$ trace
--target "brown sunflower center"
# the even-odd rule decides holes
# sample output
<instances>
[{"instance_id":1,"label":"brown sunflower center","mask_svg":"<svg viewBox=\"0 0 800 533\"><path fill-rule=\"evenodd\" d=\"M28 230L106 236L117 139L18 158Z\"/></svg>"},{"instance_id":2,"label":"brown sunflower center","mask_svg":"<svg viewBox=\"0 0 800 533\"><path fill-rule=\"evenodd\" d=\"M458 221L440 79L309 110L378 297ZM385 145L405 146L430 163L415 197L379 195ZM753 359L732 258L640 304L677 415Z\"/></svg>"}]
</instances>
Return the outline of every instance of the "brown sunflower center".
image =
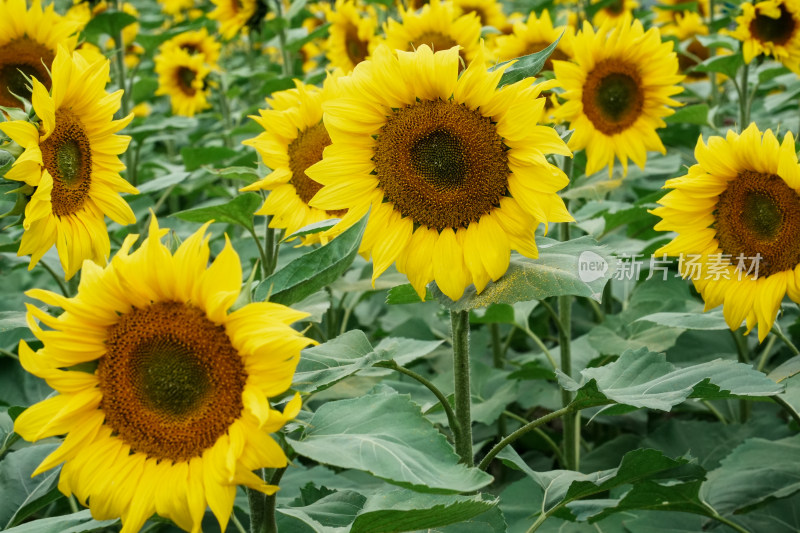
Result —
<instances>
[{"instance_id":1,"label":"brown sunflower center","mask_svg":"<svg viewBox=\"0 0 800 533\"><path fill-rule=\"evenodd\" d=\"M780 5L780 10L781 14L778 18L774 18L761 14L757 14L750 24L750 33L757 39L762 42L770 42L779 45L787 43L791 38L795 32L796 24L795 20L784 5Z\"/></svg>"},{"instance_id":2,"label":"brown sunflower center","mask_svg":"<svg viewBox=\"0 0 800 533\"><path fill-rule=\"evenodd\" d=\"M697 58L702 62L710 57L710 50L699 42L697 39L693 39L686 49L689 55L685 54L679 54L679 68L681 72L686 72L690 69L698 64ZM707 74L703 72L688 72L687 76L691 78L704 78Z\"/></svg>"},{"instance_id":3,"label":"brown sunflower center","mask_svg":"<svg viewBox=\"0 0 800 533\"><path fill-rule=\"evenodd\" d=\"M463 105L441 100L431 101L425 100L394 111L380 131L375 143L373 160L379 184L387 200L404 216L410 217L415 223L437 229L465 227L499 205L500 200L506 193L510 171L505 147L494 123L489 119Z\"/></svg>"},{"instance_id":4,"label":"brown sunflower center","mask_svg":"<svg viewBox=\"0 0 800 533\"><path fill-rule=\"evenodd\" d=\"M51 194L52 211L57 216L67 216L81 209L89 193L92 168L91 145L81 121L69 109L59 108L55 114L55 129L40 146L43 163L53 180L53 188Z\"/></svg>"},{"instance_id":5,"label":"brown sunflower center","mask_svg":"<svg viewBox=\"0 0 800 533\"><path fill-rule=\"evenodd\" d=\"M194 70L186 67L179 67L176 73L176 80L179 87L182 92L193 97L195 95L197 90L193 85L197 75Z\"/></svg>"},{"instance_id":6,"label":"brown sunflower center","mask_svg":"<svg viewBox=\"0 0 800 533\"><path fill-rule=\"evenodd\" d=\"M715 217L716 236L723 253L730 254L732 263L737 265L737 257L745 258L744 264L748 265L753 261L758 261L758 275L765 276L795 268L800 262L800 195L778 176L750 171L744 171L728 184L727 188L719 197Z\"/></svg>"},{"instance_id":7,"label":"brown sunflower center","mask_svg":"<svg viewBox=\"0 0 800 533\"><path fill-rule=\"evenodd\" d=\"M54 58L53 51L36 41L24 36L0 46L0 105L8 107L15 107L22 108L22 103L10 93L29 99L32 95L28 87L28 83L23 75L34 77L43 84L49 90L51 82L50 76L44 65L51 65Z\"/></svg>"},{"instance_id":8,"label":"brown sunflower center","mask_svg":"<svg viewBox=\"0 0 800 533\"><path fill-rule=\"evenodd\" d=\"M368 52L368 41L363 40L359 37L358 28L355 24L348 23L345 32L345 46L347 55L352 64L356 65L366 59Z\"/></svg>"},{"instance_id":9,"label":"brown sunflower center","mask_svg":"<svg viewBox=\"0 0 800 533\"><path fill-rule=\"evenodd\" d=\"M178 461L200 456L204 450L212 446L240 415L243 408L242 396L247 376L241 357L232 344L224 328L211 322L202 310L184 303L168 301L154 303L142 309L135 309L122 315L117 323L109 328L106 342L107 354L99 360L97 372L103 397L101 407L106 416L106 423L136 452L142 452L153 458Z\"/></svg>"},{"instance_id":10,"label":"brown sunflower center","mask_svg":"<svg viewBox=\"0 0 800 533\"><path fill-rule=\"evenodd\" d=\"M605 11L613 15L619 15L623 13L625 6L625 0L615 0L605 7Z\"/></svg>"},{"instance_id":11,"label":"brown sunflower center","mask_svg":"<svg viewBox=\"0 0 800 533\"><path fill-rule=\"evenodd\" d=\"M434 51L440 51L447 50L458 44L455 40L448 36L438 32L425 32L415 38L413 42L409 42L409 49L413 49L418 48L423 45L427 45Z\"/></svg>"},{"instance_id":12,"label":"brown sunflower center","mask_svg":"<svg viewBox=\"0 0 800 533\"><path fill-rule=\"evenodd\" d=\"M638 71L633 65L614 59L600 61L588 75L584 85L582 101L584 112L596 129L607 135L615 134L625 130L635 122L641 114L644 101L644 96L640 77Z\"/></svg>"},{"instance_id":13,"label":"brown sunflower center","mask_svg":"<svg viewBox=\"0 0 800 533\"><path fill-rule=\"evenodd\" d=\"M294 187L298 196L305 204L309 204L310 201L320 189L323 186L306 175L306 169L321 160L324 148L332 142L322 122L321 122L299 133L298 137L288 145L289 165L292 175L290 182ZM327 211L332 217L341 217L347 210Z\"/></svg>"}]
</instances>

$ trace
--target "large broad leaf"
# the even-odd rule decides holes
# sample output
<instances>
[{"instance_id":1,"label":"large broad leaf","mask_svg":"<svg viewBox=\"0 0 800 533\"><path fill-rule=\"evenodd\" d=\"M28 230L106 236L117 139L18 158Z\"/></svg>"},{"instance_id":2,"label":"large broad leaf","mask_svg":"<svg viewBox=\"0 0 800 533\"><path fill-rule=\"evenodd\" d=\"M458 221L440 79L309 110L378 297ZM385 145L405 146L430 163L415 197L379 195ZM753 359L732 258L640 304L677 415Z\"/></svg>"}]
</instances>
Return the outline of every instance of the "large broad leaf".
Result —
<instances>
[{"instance_id":1,"label":"large broad leaf","mask_svg":"<svg viewBox=\"0 0 800 533\"><path fill-rule=\"evenodd\" d=\"M99 41L100 35L106 35L115 39L124 27L137 22L137 18L127 13L119 11L106 11L93 16L84 28L82 32L85 39L95 44L102 45Z\"/></svg>"},{"instance_id":2,"label":"large broad leaf","mask_svg":"<svg viewBox=\"0 0 800 533\"><path fill-rule=\"evenodd\" d=\"M448 309L459 311L484 307L497 303L506 303L510 304L521 301L541 300L552 296L571 295L589 297L601 302L603 288L615 271L616 261L607 248L600 246L590 237L582 237L562 243L549 239L539 239L539 259L530 259L514 254L506 274L496 282L490 282L480 294L476 294L474 286L468 287L461 299L454 302L440 291L434 284L432 288L433 295Z\"/></svg>"},{"instance_id":3,"label":"large broad leaf","mask_svg":"<svg viewBox=\"0 0 800 533\"><path fill-rule=\"evenodd\" d=\"M650 322L661 325L676 328L694 330L725 330L729 329L723 315L722 310L718 310L707 313L695 313L663 312L647 315L638 319L638 321Z\"/></svg>"},{"instance_id":4,"label":"large broad leaf","mask_svg":"<svg viewBox=\"0 0 800 533\"><path fill-rule=\"evenodd\" d=\"M353 330L323 344L304 350L296 371L293 384L295 390L308 393L324 390L342 379L372 365L377 362L392 360L398 361L402 364L427 354L441 345L442 341L423 341L401 338L384 338L377 347L373 348L364 333L359 330Z\"/></svg>"},{"instance_id":5,"label":"large broad leaf","mask_svg":"<svg viewBox=\"0 0 800 533\"><path fill-rule=\"evenodd\" d=\"M21 508L44 496L55 487L58 477L45 473L31 479L31 474L42 461L46 457L59 445L56 444L43 444L24 448L8 453L0 463L0 492L3 496L0 500L0 526L6 528L22 520L23 516L16 516Z\"/></svg>"},{"instance_id":6,"label":"large broad leaf","mask_svg":"<svg viewBox=\"0 0 800 533\"><path fill-rule=\"evenodd\" d=\"M190 171L198 169L203 165L215 163L229 159L237 155L236 151L230 148L219 146L212 146L198 147L186 146L181 149L181 153L186 169Z\"/></svg>"},{"instance_id":7,"label":"large broad leaf","mask_svg":"<svg viewBox=\"0 0 800 533\"><path fill-rule=\"evenodd\" d=\"M461 522L470 519L487 511L496 505L497 501L480 495L466 496L415 493L407 490L399 489L394 491L374 494L371 495L352 525L351 533L385 533L422 530Z\"/></svg>"},{"instance_id":8,"label":"large broad leaf","mask_svg":"<svg viewBox=\"0 0 800 533\"><path fill-rule=\"evenodd\" d=\"M481 471L458 463L459 458L444 436L423 416L419 407L410 401L410 397L392 392L386 392L353 399L336 401L322 405L310 420L308 427L299 440L288 440L296 452L318 462L339 467L363 470L387 481L419 491L446 493L474 491L492 482L492 477Z\"/></svg>"},{"instance_id":9,"label":"large broad leaf","mask_svg":"<svg viewBox=\"0 0 800 533\"><path fill-rule=\"evenodd\" d=\"M89 533L95 531L104 530L119 522L117 520L112 520L98 521L93 519L88 509L74 514L36 520L6 530L6 533Z\"/></svg>"},{"instance_id":10,"label":"large broad leaf","mask_svg":"<svg viewBox=\"0 0 800 533\"><path fill-rule=\"evenodd\" d=\"M543 50L517 58L518 59L502 62L490 70L495 70L513 61L514 63L505 70L499 83L500 86L514 83L528 77L532 77L539 73L547 60L556 48L563 34L563 31L561 36Z\"/></svg>"},{"instance_id":11,"label":"large broad leaf","mask_svg":"<svg viewBox=\"0 0 800 533\"><path fill-rule=\"evenodd\" d=\"M366 224L368 215L365 215L362 219L327 244L296 259L260 283L254 293L255 300L264 300L269 296L270 301L287 305L297 302L338 279L353 261L357 253Z\"/></svg>"},{"instance_id":12,"label":"large broad leaf","mask_svg":"<svg viewBox=\"0 0 800 533\"><path fill-rule=\"evenodd\" d=\"M178 218L192 222L204 223L211 220L220 223L236 224L242 226L251 231L254 229L253 220L253 215L261 203L261 199L259 195L254 193L247 193L238 196L224 204L214 206L197 208L178 212L173 215Z\"/></svg>"},{"instance_id":13,"label":"large broad leaf","mask_svg":"<svg viewBox=\"0 0 800 533\"><path fill-rule=\"evenodd\" d=\"M787 497L800 490L800 434L776 441L770 441L759 438L748 439L722 461L720 467L710 472L701 490L702 498L722 513L744 512L768 501Z\"/></svg>"},{"instance_id":14,"label":"large broad leaf","mask_svg":"<svg viewBox=\"0 0 800 533\"><path fill-rule=\"evenodd\" d=\"M782 393L782 387L748 365L720 359L684 368L676 368L666 361L665 355L649 352L645 348L634 351L630 350L623 353L617 361L599 368L588 368L581 371L585 382L581 385L559 372L560 385L570 391L580 391L575 401L581 403L586 397L596 401L597 393L615 402L635 407L666 411L690 397L719 398L742 396L772 396Z\"/></svg>"},{"instance_id":15,"label":"large broad leaf","mask_svg":"<svg viewBox=\"0 0 800 533\"><path fill-rule=\"evenodd\" d=\"M373 492L367 498L356 491L346 490L326 495L305 506L299 507L284 507L276 509L279 513L292 517L302 522L312 530L319 533L347 532L354 533L387 533L422 530L458 523L470 519L487 511L496 505L497 501L480 495L466 496L452 495L424 494L402 489Z\"/></svg>"}]
</instances>

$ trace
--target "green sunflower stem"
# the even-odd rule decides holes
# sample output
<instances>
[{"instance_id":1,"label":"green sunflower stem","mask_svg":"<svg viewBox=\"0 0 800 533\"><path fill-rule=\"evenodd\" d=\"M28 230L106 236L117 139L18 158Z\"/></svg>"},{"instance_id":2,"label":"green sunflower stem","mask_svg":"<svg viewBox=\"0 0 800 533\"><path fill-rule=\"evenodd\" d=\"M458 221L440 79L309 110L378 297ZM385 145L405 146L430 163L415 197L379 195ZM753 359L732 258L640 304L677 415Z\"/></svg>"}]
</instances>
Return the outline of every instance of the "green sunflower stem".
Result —
<instances>
[{"instance_id":1,"label":"green sunflower stem","mask_svg":"<svg viewBox=\"0 0 800 533\"><path fill-rule=\"evenodd\" d=\"M751 100L749 96L749 66L746 62L741 69L741 76L739 96L739 128L740 132L747 128L750 121L750 108Z\"/></svg>"},{"instance_id":2,"label":"green sunflower stem","mask_svg":"<svg viewBox=\"0 0 800 533\"><path fill-rule=\"evenodd\" d=\"M451 311L451 320L454 356L453 361L454 368L455 414L458 421L458 430L455 435L455 443L456 451L462 462L468 466L473 466L471 404L469 340L469 311Z\"/></svg>"},{"instance_id":3,"label":"green sunflower stem","mask_svg":"<svg viewBox=\"0 0 800 533\"><path fill-rule=\"evenodd\" d=\"M251 489L247 489L247 493L250 509L250 533L278 533L276 517L276 494L266 495L258 491ZM261 470L262 478L266 481L269 476L268 483L272 485L277 485L280 481L286 471L286 467L273 470Z\"/></svg>"},{"instance_id":4,"label":"green sunflower stem","mask_svg":"<svg viewBox=\"0 0 800 533\"><path fill-rule=\"evenodd\" d=\"M117 84L119 88L123 89L121 100L121 109L122 117L127 117L131 111L130 93L127 83L127 74L125 62L125 45L121 27L114 37L116 41L116 51L115 55L117 75L118 77ZM135 171L132 170L135 164L134 157L134 152L128 149L125 153L128 181L132 181L129 176ZM117 0L115 9L119 12L123 12L121 0Z\"/></svg>"},{"instance_id":5,"label":"green sunflower stem","mask_svg":"<svg viewBox=\"0 0 800 533\"><path fill-rule=\"evenodd\" d=\"M737 348L738 358L739 362L745 364L751 364L747 339L738 331L731 331L731 333ZM745 399L739 400L740 422L745 424L748 420L751 412L751 406L749 401Z\"/></svg>"},{"instance_id":6,"label":"green sunflower stem","mask_svg":"<svg viewBox=\"0 0 800 533\"><path fill-rule=\"evenodd\" d=\"M572 296L568 295L558 296L558 324L561 371L568 376L572 375L571 354L571 336L572 332L571 321ZM580 455L580 415L565 417L563 433L563 455L566 461L565 468L571 470L578 470ZM561 392L562 400L562 406L565 408L570 405L573 399L573 393L563 388ZM570 231L569 222L560 224L560 239L567 242L570 237Z\"/></svg>"}]
</instances>

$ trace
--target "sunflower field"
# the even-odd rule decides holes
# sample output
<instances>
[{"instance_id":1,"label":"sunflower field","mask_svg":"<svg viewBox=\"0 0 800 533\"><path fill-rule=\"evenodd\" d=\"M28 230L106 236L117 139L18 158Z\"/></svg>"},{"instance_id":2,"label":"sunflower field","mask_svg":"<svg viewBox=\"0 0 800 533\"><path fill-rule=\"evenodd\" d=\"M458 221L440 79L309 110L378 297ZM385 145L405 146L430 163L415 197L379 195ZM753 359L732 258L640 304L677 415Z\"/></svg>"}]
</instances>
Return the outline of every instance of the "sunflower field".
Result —
<instances>
[{"instance_id":1,"label":"sunflower field","mask_svg":"<svg viewBox=\"0 0 800 533\"><path fill-rule=\"evenodd\" d=\"M0 0L0 531L15 533L147 532L324 533L658 533L787 533L800 531L800 172L795 136L800 128L800 0L53 0Z\"/></svg>"}]
</instances>

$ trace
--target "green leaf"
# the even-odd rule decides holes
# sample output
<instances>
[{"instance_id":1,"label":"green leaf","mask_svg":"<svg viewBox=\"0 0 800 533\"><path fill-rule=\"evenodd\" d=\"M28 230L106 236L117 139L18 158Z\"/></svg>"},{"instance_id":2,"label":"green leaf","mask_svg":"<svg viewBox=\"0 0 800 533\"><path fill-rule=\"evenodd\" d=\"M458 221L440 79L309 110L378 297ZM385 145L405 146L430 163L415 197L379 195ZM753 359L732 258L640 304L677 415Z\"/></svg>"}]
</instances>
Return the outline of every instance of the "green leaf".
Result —
<instances>
[{"instance_id":1,"label":"green leaf","mask_svg":"<svg viewBox=\"0 0 800 533\"><path fill-rule=\"evenodd\" d=\"M27 328L28 326L26 319L27 312L23 311L0 311L0 332L21 328Z\"/></svg>"},{"instance_id":2,"label":"green leaf","mask_svg":"<svg viewBox=\"0 0 800 533\"><path fill-rule=\"evenodd\" d=\"M664 119L666 123L679 123L694 124L704 126L710 125L708 120L709 106L706 104L699 104L695 105L691 105L678 108L674 114L669 116Z\"/></svg>"},{"instance_id":3,"label":"green leaf","mask_svg":"<svg viewBox=\"0 0 800 533\"><path fill-rule=\"evenodd\" d=\"M507 304L492 304L486 308L484 312L476 310L470 312L470 323L475 324L487 323L491 324L495 323L514 324L516 320L514 307Z\"/></svg>"},{"instance_id":4,"label":"green leaf","mask_svg":"<svg viewBox=\"0 0 800 533\"><path fill-rule=\"evenodd\" d=\"M466 496L453 495L423 494L403 489L372 492L366 497L352 490L345 490L326 495L305 506L299 507L284 507L276 509L279 513L296 518L312 528L315 532L330 533L341 531L343 527L352 533L388 533L423 530L465 521L483 513L494 507L498 501L480 495Z\"/></svg>"},{"instance_id":5,"label":"green leaf","mask_svg":"<svg viewBox=\"0 0 800 533\"><path fill-rule=\"evenodd\" d=\"M309 505L301 507L290 507L278 508L277 512L297 519L309 526L317 533L333 533L351 525L366 501L366 497L354 491L339 491L322 498Z\"/></svg>"},{"instance_id":6,"label":"green leaf","mask_svg":"<svg viewBox=\"0 0 800 533\"><path fill-rule=\"evenodd\" d=\"M6 176L5 173L10 169L13 164L15 160L14 156L6 150L0 150L0 177Z\"/></svg>"},{"instance_id":7,"label":"green leaf","mask_svg":"<svg viewBox=\"0 0 800 533\"><path fill-rule=\"evenodd\" d=\"M13 516L9 520L5 527L9 528L17 525L41 509L53 502L63 497L61 493L58 489L58 483L60 472L60 468L50 472L44 473L36 477L43 477L30 493L27 494L24 501L20 504Z\"/></svg>"},{"instance_id":8,"label":"green leaf","mask_svg":"<svg viewBox=\"0 0 800 533\"><path fill-rule=\"evenodd\" d=\"M219 146L196 147L192 146L186 146L181 149L181 156L188 171L196 170L202 166L223 161L238 155L238 152L230 148Z\"/></svg>"},{"instance_id":9,"label":"green leaf","mask_svg":"<svg viewBox=\"0 0 800 533\"><path fill-rule=\"evenodd\" d=\"M84 28L82 32L83 36L89 41L98 45L100 36L107 35L115 39L124 27L137 22L137 18L129 14L119 11L107 11L98 14L92 18Z\"/></svg>"},{"instance_id":10,"label":"green leaf","mask_svg":"<svg viewBox=\"0 0 800 533\"><path fill-rule=\"evenodd\" d=\"M399 359L404 363L430 353L444 341L423 341L401 338L386 338L374 349L365 335L361 330L353 330L323 344L303 350L293 381L293 388L301 392L310 393L321 391L362 369L370 367L377 362Z\"/></svg>"},{"instance_id":11,"label":"green leaf","mask_svg":"<svg viewBox=\"0 0 800 533\"><path fill-rule=\"evenodd\" d=\"M768 375L768 377L777 383L779 383L799 373L800 373L800 354L786 361L771 371Z\"/></svg>"},{"instance_id":12,"label":"green leaf","mask_svg":"<svg viewBox=\"0 0 800 533\"><path fill-rule=\"evenodd\" d=\"M40 519L23 524L7 530L6 533L88 533L108 528L119 522L117 519L111 520L97 521L92 518L90 510L87 509L80 512L62 516Z\"/></svg>"},{"instance_id":13,"label":"green leaf","mask_svg":"<svg viewBox=\"0 0 800 533\"><path fill-rule=\"evenodd\" d=\"M721 359L683 368L676 368L666 361L665 355L643 349L625 351L616 362L597 368L587 368L581 371L585 385L579 386L561 372L557 372L562 387L572 391L580 390L576 401L582 401L581 392L587 392L595 399L595 391L618 403L639 408L647 408L666 411L690 397L709 398L721 398L743 396L772 396L781 393L783 388L749 365Z\"/></svg>"},{"instance_id":14,"label":"green leaf","mask_svg":"<svg viewBox=\"0 0 800 533\"><path fill-rule=\"evenodd\" d=\"M293 239L297 237L319 233L331 228L339 222L339 219L331 219L310 224L301 228L293 233L283 238L282 243Z\"/></svg>"},{"instance_id":15,"label":"green leaf","mask_svg":"<svg viewBox=\"0 0 800 533\"><path fill-rule=\"evenodd\" d=\"M417 303L421 302L419 296L411 284L398 285L389 289L386 300L386 303L390 305ZM426 288L426 296L425 301L432 301L434 298L430 290Z\"/></svg>"},{"instance_id":16,"label":"green leaf","mask_svg":"<svg viewBox=\"0 0 800 533\"><path fill-rule=\"evenodd\" d=\"M254 293L255 300L265 300L268 296L270 301L287 305L297 302L338 279L343 272L347 270L357 253L369 214L324 246L311 251L294 260L259 284Z\"/></svg>"},{"instance_id":17,"label":"green leaf","mask_svg":"<svg viewBox=\"0 0 800 533\"><path fill-rule=\"evenodd\" d=\"M512 63L503 73L498 86L511 84L526 78L532 77L539 73L547 60L556 48L564 32L552 43L543 50L514 59L500 63L489 69L492 71Z\"/></svg>"},{"instance_id":18,"label":"green leaf","mask_svg":"<svg viewBox=\"0 0 800 533\"><path fill-rule=\"evenodd\" d=\"M326 22L315 29L302 38L291 40L287 43L286 49L293 52L297 52L306 44L317 39L322 39L328 36L329 30L331 23Z\"/></svg>"},{"instance_id":19,"label":"green leaf","mask_svg":"<svg viewBox=\"0 0 800 533\"><path fill-rule=\"evenodd\" d=\"M43 473L31 479L31 474L48 455L57 448L59 444L42 444L23 448L8 453L0 463L0 492L3 496L0 500L0 525L6 528L13 524L14 519L21 507L31 503L29 497L35 494L34 499L44 496L57 482L50 473Z\"/></svg>"},{"instance_id":20,"label":"green leaf","mask_svg":"<svg viewBox=\"0 0 800 533\"><path fill-rule=\"evenodd\" d=\"M693 68L692 71L699 72L715 72L723 74L731 78L735 78L740 67L744 65L743 57L741 51L727 55L713 56Z\"/></svg>"},{"instance_id":21,"label":"green leaf","mask_svg":"<svg viewBox=\"0 0 800 533\"><path fill-rule=\"evenodd\" d=\"M770 441L760 438L749 439L736 448L731 454L721 461L720 467L708 473L707 480L702 486L700 496L721 513L742 513L774 499L784 498L800 491L800 434L776 441Z\"/></svg>"},{"instance_id":22,"label":"green leaf","mask_svg":"<svg viewBox=\"0 0 800 533\"><path fill-rule=\"evenodd\" d=\"M470 519L487 511L496 505L497 501L481 495L464 496L456 495L424 494L399 489L394 491L372 494L352 524L351 533L387 533L423 530L461 522Z\"/></svg>"},{"instance_id":23,"label":"green leaf","mask_svg":"<svg viewBox=\"0 0 800 533\"><path fill-rule=\"evenodd\" d=\"M539 259L529 259L514 254L506 274L496 282L490 282L480 294L476 293L474 286L467 287L462 298L455 302L442 293L435 284L431 287L433 295L446 308L457 311L468 310L500 303L513 303L522 301L541 300L552 296L573 295L593 298L597 301L601 301L603 288L614 272L616 262L607 248L599 245L591 238L585 236L565 242L561 242L548 239L539 239Z\"/></svg>"},{"instance_id":24,"label":"green leaf","mask_svg":"<svg viewBox=\"0 0 800 533\"><path fill-rule=\"evenodd\" d=\"M693 330L725 330L729 329L721 309L707 313L692 313L670 312L663 312L647 315L638 319L637 321L649 322L669 327Z\"/></svg>"},{"instance_id":25,"label":"green leaf","mask_svg":"<svg viewBox=\"0 0 800 533\"><path fill-rule=\"evenodd\" d=\"M184 181L190 174L189 172L178 170L146 182L137 186L140 194L145 194L164 190L172 186L174 186Z\"/></svg>"},{"instance_id":26,"label":"green leaf","mask_svg":"<svg viewBox=\"0 0 800 533\"><path fill-rule=\"evenodd\" d=\"M343 468L352 468L366 471L379 478L417 491L447 493L474 491L492 482L491 476L475 468L469 468L458 462L459 458L445 438L422 414L419 407L406 395L386 392L379 394L370 394L358 398L324 403L314 414L300 440L286 439L299 454L319 462Z\"/></svg>"},{"instance_id":27,"label":"green leaf","mask_svg":"<svg viewBox=\"0 0 800 533\"><path fill-rule=\"evenodd\" d=\"M261 204L261 198L258 194L252 193L245 193L224 204L208 207L204 207L182 211L173 214L172 216L191 222L204 223L212 220L217 223L236 224L254 232L253 219L253 214Z\"/></svg>"},{"instance_id":28,"label":"green leaf","mask_svg":"<svg viewBox=\"0 0 800 533\"><path fill-rule=\"evenodd\" d=\"M663 484L650 480L646 480L636 484L621 499L608 501L605 507L594 512L583 512L583 518L595 522L599 521L611 514L634 510L656 510L664 512L673 511L696 514L710 517L714 516L714 510L706 505L699 496L702 481L696 480L680 483L671 482ZM571 511L579 510L582 502L576 502L578 504L569 506Z\"/></svg>"}]
</instances>

